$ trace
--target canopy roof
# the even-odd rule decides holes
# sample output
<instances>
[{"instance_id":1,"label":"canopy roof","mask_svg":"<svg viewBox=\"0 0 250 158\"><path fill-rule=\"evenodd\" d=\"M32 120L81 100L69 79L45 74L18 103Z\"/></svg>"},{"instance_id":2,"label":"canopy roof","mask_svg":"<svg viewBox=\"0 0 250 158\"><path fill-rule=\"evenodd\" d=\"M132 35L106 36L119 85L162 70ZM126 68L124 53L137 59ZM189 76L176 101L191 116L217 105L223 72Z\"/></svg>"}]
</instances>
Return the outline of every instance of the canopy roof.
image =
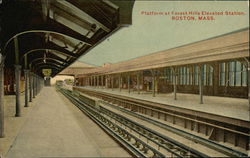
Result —
<instances>
[{"instance_id":1,"label":"canopy roof","mask_svg":"<svg viewBox=\"0 0 250 158\"><path fill-rule=\"evenodd\" d=\"M216 37L186 45L154 53L144 56L136 58L131 60L108 65L103 67L98 67L90 69L83 74L77 76L99 75L104 74L111 74L144 70L166 67L187 65L192 64L208 63L208 62L228 60L235 59L245 58L249 58L249 28L245 28L247 29L240 30Z\"/></svg>"},{"instance_id":2,"label":"canopy roof","mask_svg":"<svg viewBox=\"0 0 250 158\"><path fill-rule=\"evenodd\" d=\"M20 65L24 68L33 70L37 74L42 76L42 69L52 69L52 77L60 72L72 63L78 58L89 51L103 40L121 27L131 24L131 18L134 1L125 0L123 1L107 0L30 0L5 0L0 6L2 18L1 23L2 27L0 31L1 42L1 50L5 60L5 66L12 67L16 64Z\"/></svg>"}]
</instances>

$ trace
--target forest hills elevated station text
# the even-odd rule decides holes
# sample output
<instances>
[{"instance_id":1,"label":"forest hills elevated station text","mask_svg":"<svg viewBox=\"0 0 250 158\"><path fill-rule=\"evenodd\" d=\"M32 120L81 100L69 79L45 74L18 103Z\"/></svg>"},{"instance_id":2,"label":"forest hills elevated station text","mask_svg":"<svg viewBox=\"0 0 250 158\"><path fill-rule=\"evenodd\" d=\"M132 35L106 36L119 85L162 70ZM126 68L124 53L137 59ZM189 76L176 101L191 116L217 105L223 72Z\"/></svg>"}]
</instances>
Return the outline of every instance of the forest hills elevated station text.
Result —
<instances>
[{"instance_id":1,"label":"forest hills elevated station text","mask_svg":"<svg viewBox=\"0 0 250 158\"><path fill-rule=\"evenodd\" d=\"M141 15L243 15L247 14L245 12L237 11L219 11L215 12L203 11L177 11L179 12L175 11L140 11Z\"/></svg>"}]
</instances>

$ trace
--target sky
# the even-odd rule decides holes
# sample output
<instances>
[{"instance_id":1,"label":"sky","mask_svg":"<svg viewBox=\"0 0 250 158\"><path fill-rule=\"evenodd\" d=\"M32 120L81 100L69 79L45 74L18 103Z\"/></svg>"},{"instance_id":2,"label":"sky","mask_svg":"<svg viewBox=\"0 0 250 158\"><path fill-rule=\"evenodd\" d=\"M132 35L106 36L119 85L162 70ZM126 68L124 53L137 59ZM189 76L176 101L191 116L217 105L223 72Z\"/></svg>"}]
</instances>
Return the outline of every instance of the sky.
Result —
<instances>
[{"instance_id":1,"label":"sky","mask_svg":"<svg viewBox=\"0 0 250 158\"><path fill-rule=\"evenodd\" d=\"M81 61L93 65L100 66L106 63L115 63L132 59L141 56L176 47L206 39L234 31L244 28L249 27L249 5L247 1L236 2L230 1L222 1L200 2L194 1L190 2L170 1L136 1L134 5L132 19L132 26L122 28L101 43L79 59ZM165 12L187 12L192 11L200 12L204 11L215 12L224 12L224 15L216 15L212 17L216 20L198 20L198 16L194 15L197 20L172 20L172 15L149 15L142 14L142 11L147 11L162 12L165 14ZM244 15L225 15L225 11L231 11L244 12Z\"/></svg>"}]
</instances>

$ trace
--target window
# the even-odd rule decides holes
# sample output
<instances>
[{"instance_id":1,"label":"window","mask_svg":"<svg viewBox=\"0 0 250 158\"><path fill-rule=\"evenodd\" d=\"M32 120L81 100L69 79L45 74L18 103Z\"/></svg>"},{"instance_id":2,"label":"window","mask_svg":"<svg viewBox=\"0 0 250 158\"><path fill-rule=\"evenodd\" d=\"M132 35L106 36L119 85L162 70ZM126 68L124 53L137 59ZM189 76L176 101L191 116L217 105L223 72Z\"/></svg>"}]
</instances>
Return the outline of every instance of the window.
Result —
<instances>
[{"instance_id":1,"label":"window","mask_svg":"<svg viewBox=\"0 0 250 158\"><path fill-rule=\"evenodd\" d=\"M242 65L242 86L247 86L247 82L248 76L247 78L247 73L245 65Z\"/></svg>"},{"instance_id":2,"label":"window","mask_svg":"<svg viewBox=\"0 0 250 158\"><path fill-rule=\"evenodd\" d=\"M244 64L238 61L229 61L231 62L224 63L220 63L220 72L219 76L220 78L220 82L219 82L221 86L229 85L230 86L247 86L247 73L246 68ZM226 73L227 71L228 75L226 77ZM228 67L225 66L228 65Z\"/></svg>"},{"instance_id":3,"label":"window","mask_svg":"<svg viewBox=\"0 0 250 158\"><path fill-rule=\"evenodd\" d=\"M213 84L213 67L211 66L207 67L209 68L207 72L208 72L208 80L207 85L212 86Z\"/></svg>"},{"instance_id":4,"label":"window","mask_svg":"<svg viewBox=\"0 0 250 158\"><path fill-rule=\"evenodd\" d=\"M225 86L225 63L220 63L220 69L219 67L220 71L220 76L219 74L220 81L219 82L221 86Z\"/></svg>"},{"instance_id":5,"label":"window","mask_svg":"<svg viewBox=\"0 0 250 158\"><path fill-rule=\"evenodd\" d=\"M192 85L192 80L191 82L192 78L192 74L191 70L193 70L189 67L181 67L178 69L179 75L179 84L182 85Z\"/></svg>"},{"instance_id":6,"label":"window","mask_svg":"<svg viewBox=\"0 0 250 158\"><path fill-rule=\"evenodd\" d=\"M187 69L186 74L186 84L189 85L190 85L190 68L188 66L187 68L186 71Z\"/></svg>"},{"instance_id":7,"label":"window","mask_svg":"<svg viewBox=\"0 0 250 158\"><path fill-rule=\"evenodd\" d=\"M207 65L203 65L202 69L203 73L202 80L203 78L203 85L207 85Z\"/></svg>"},{"instance_id":8,"label":"window","mask_svg":"<svg viewBox=\"0 0 250 158\"><path fill-rule=\"evenodd\" d=\"M229 86L234 86L235 72L235 62L229 62Z\"/></svg>"},{"instance_id":9,"label":"window","mask_svg":"<svg viewBox=\"0 0 250 158\"><path fill-rule=\"evenodd\" d=\"M242 76L241 78L242 71L242 67L244 66L239 62L236 62L236 66L235 70L236 68L235 77L235 86L241 86L241 80Z\"/></svg>"},{"instance_id":10,"label":"window","mask_svg":"<svg viewBox=\"0 0 250 158\"><path fill-rule=\"evenodd\" d=\"M173 81L173 73L171 69L172 68L166 68L164 72L165 72L165 77L164 75L165 82L169 82L172 83Z\"/></svg>"},{"instance_id":11,"label":"window","mask_svg":"<svg viewBox=\"0 0 250 158\"><path fill-rule=\"evenodd\" d=\"M199 85L199 68L200 67L196 66L194 68L194 83L195 85Z\"/></svg>"}]
</instances>

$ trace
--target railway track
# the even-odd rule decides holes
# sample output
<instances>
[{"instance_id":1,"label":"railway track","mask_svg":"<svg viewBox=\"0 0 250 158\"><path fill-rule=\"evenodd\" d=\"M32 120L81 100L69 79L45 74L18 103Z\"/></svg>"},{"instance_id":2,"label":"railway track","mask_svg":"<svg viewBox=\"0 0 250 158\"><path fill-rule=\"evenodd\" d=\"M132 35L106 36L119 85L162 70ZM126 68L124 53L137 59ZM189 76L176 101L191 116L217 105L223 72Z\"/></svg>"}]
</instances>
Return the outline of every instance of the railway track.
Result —
<instances>
[{"instance_id":1,"label":"railway track","mask_svg":"<svg viewBox=\"0 0 250 158\"><path fill-rule=\"evenodd\" d=\"M126 100L116 96L117 95L109 95L105 93L85 90L83 91L79 91L82 92L88 95L96 97L101 99L103 103L118 109L121 111L125 112L136 117L146 120L151 123L160 126L160 127L173 132L180 135L184 137L192 140L201 144L206 145L231 157L247 157L247 153L241 150L235 150L234 148L226 146L217 142L213 140L192 134L183 130L178 129L161 122L156 120L160 119L159 114L159 113L163 112L164 114L164 109L162 112L158 107L154 109L150 106L141 105L137 102L131 102L131 100L127 101ZM219 127L218 125L205 122L197 120L193 120L189 118L188 119L186 114L185 120L186 119L197 122L200 124L205 124L213 127L214 128L221 128L228 131L237 133L237 134L241 135L248 140L249 136L248 132L243 132L230 129L231 128ZM149 118L153 116L151 111L158 110L159 112L157 117L156 118L158 119L153 118ZM142 108L150 109L151 110L150 114L142 110L139 109ZM178 113L175 113L175 117L179 117L183 118L185 116L179 116Z\"/></svg>"},{"instance_id":2,"label":"railway track","mask_svg":"<svg viewBox=\"0 0 250 158\"><path fill-rule=\"evenodd\" d=\"M208 157L207 155L189 147L174 140L170 138L140 124L123 116L113 112L108 109L98 105L96 100L79 95L69 90L61 89L57 89L64 95L81 110L94 121L109 134L112 136L135 156L138 157Z\"/></svg>"}]
</instances>

